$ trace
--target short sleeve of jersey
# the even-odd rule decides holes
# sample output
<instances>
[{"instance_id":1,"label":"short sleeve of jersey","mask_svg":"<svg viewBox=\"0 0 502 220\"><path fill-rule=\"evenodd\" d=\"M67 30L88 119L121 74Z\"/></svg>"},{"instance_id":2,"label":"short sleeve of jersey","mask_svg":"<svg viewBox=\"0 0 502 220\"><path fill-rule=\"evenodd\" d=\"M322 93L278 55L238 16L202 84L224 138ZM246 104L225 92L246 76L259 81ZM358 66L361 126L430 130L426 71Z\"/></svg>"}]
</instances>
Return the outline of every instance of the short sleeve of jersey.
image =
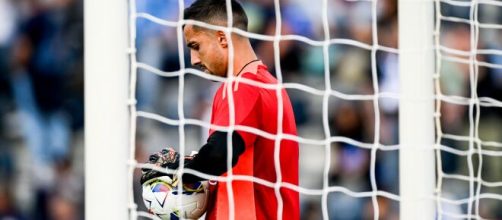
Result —
<instances>
[{"instance_id":1,"label":"short sleeve of jersey","mask_svg":"<svg viewBox=\"0 0 502 220\"><path fill-rule=\"evenodd\" d=\"M260 111L258 104L259 94L259 88L240 82L237 89L232 88L234 112L235 112L235 125L240 125L254 128L258 128ZM230 111L229 107L231 103L226 90L226 87L222 86L218 91L214 101L215 106L213 106L213 124L223 126L228 126L230 123ZM245 132L240 129L236 129L244 140L247 146L253 143L256 137L253 133Z\"/></svg>"}]
</instances>

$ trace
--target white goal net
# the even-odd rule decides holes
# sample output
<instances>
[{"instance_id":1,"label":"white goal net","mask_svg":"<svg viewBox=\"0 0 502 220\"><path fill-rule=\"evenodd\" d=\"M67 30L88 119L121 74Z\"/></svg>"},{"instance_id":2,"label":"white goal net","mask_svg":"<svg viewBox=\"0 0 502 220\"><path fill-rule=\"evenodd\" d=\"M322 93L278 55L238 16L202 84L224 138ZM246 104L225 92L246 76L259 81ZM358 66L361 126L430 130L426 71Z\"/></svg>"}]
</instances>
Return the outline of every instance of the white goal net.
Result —
<instances>
[{"instance_id":1,"label":"white goal net","mask_svg":"<svg viewBox=\"0 0 502 220\"><path fill-rule=\"evenodd\" d=\"M128 46L122 51L127 51L129 72L128 97L123 97L121 108L127 107L129 124L122 133L127 135L128 147L116 147L128 154L128 159L119 161L127 167L121 191L127 198L126 208L119 210L131 219L159 219L144 208L138 179L148 155L170 146L182 154L197 150L205 143L209 129L230 130L244 130L279 142L283 139L298 141L300 148L300 184L296 186L281 182L269 182L255 177L230 175L220 181L250 180L275 189L289 188L300 192L301 219L502 219L502 34L502 2L489 0L335 0L241 1L249 18L249 30L215 26L199 22L183 20L182 13L194 0L129 0L127 4ZM250 39L257 55L279 82L273 89L285 88L290 96L298 128L298 136L270 134L256 129L234 125L224 128L209 124L212 97L220 84L235 79L212 76L191 67L189 53L184 41L182 27L187 23L246 36ZM86 192L86 203L100 204L98 190L89 186ZM96 161L93 156L103 151L87 151L86 163L99 163L102 168L112 161ZM99 172L99 168L86 165L87 173ZM97 210L94 206L87 206L86 215ZM184 171L205 177L211 176L191 170ZM86 184L100 177L87 176ZM276 217L281 218L286 210L279 209ZM243 81L256 87L266 85ZM86 114L88 121L94 116Z\"/></svg>"},{"instance_id":2,"label":"white goal net","mask_svg":"<svg viewBox=\"0 0 502 220\"><path fill-rule=\"evenodd\" d=\"M437 211L443 219L496 219L502 217L500 210L502 203L502 176L498 170L502 167L502 157L500 133L501 101L500 90L501 68L502 42L500 38L502 4L498 1L436 1L435 6L435 30L436 72L434 76L435 81L436 103L435 117L436 125L436 165L437 169L436 192Z\"/></svg>"}]
</instances>

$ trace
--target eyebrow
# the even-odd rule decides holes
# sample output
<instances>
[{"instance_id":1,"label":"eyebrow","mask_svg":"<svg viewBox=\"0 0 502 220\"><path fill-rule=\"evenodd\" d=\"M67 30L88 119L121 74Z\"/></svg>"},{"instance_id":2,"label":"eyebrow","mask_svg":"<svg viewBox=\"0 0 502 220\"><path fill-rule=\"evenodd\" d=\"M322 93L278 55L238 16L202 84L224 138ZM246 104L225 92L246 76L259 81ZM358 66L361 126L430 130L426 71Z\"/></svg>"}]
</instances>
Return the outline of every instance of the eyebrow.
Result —
<instances>
[{"instance_id":1,"label":"eyebrow","mask_svg":"<svg viewBox=\"0 0 502 220\"><path fill-rule=\"evenodd\" d=\"M196 43L197 42L190 41L192 42L188 42L187 45L188 48L194 48L194 47Z\"/></svg>"}]
</instances>

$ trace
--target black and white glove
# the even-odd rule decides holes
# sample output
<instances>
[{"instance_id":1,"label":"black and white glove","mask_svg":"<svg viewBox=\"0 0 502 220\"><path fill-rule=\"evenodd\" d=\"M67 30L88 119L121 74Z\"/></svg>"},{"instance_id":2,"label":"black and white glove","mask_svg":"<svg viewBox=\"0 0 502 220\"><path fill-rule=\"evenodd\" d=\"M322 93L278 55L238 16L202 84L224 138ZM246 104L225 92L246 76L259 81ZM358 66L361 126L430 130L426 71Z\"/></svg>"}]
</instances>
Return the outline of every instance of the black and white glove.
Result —
<instances>
[{"instance_id":1,"label":"black and white glove","mask_svg":"<svg viewBox=\"0 0 502 220\"><path fill-rule=\"evenodd\" d=\"M155 166L163 168L174 171L179 168L180 160L180 154L172 148L165 148L160 151L149 156L148 164L154 164ZM140 181L141 185L142 184L151 179L161 176L168 176L174 179L172 174L170 174L147 168L142 168L142 175ZM185 156L185 163L194 158L192 154L191 156Z\"/></svg>"}]
</instances>

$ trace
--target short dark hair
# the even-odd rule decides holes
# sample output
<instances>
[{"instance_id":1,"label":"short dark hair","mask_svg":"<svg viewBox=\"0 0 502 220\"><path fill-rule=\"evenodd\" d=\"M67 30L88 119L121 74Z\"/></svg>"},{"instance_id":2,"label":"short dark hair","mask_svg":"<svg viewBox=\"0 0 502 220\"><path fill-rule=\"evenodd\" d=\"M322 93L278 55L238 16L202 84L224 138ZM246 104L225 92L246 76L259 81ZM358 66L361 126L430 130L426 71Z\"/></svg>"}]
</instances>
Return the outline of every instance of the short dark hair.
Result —
<instances>
[{"instance_id":1,"label":"short dark hair","mask_svg":"<svg viewBox=\"0 0 502 220\"><path fill-rule=\"evenodd\" d=\"M221 21L225 22L225 26L227 21L227 17L226 0L196 0L194 3L184 10L184 19L186 20L190 19L211 24L216 25L221 24ZM234 0L231 0L232 11L233 17L233 27L235 27L247 31L248 19L246 14L243 8L240 3Z\"/></svg>"}]
</instances>

